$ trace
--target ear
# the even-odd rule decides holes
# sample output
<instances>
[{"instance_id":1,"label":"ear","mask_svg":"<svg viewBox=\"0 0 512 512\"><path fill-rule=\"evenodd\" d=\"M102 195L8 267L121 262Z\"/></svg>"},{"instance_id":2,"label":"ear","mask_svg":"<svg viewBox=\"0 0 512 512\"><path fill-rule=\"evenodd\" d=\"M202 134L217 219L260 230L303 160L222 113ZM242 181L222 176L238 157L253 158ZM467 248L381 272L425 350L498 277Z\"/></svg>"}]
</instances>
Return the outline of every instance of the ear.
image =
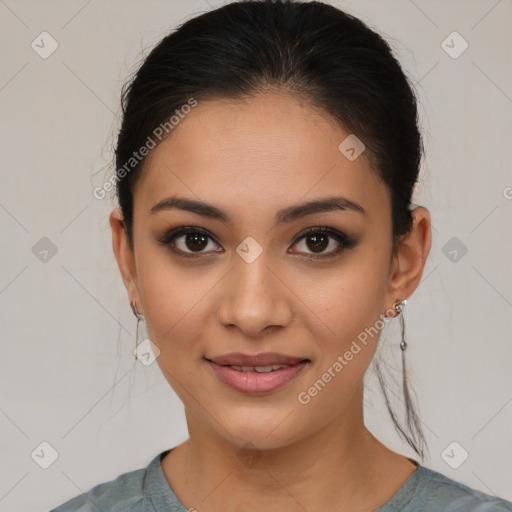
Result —
<instances>
[{"instance_id":1,"label":"ear","mask_svg":"<svg viewBox=\"0 0 512 512\"><path fill-rule=\"evenodd\" d=\"M400 242L393 257L392 261L388 295L387 302L388 308L392 308L392 306L397 299L406 299L412 294L419 284L422 276L427 257L431 247L431 223L429 211L422 207L417 207L411 212L413 219L413 225L411 231Z\"/></svg>"},{"instance_id":2,"label":"ear","mask_svg":"<svg viewBox=\"0 0 512 512\"><path fill-rule=\"evenodd\" d=\"M124 219L120 208L116 208L110 213L109 220L112 232L112 245L116 260L125 286L128 292L128 296L130 303L134 303L140 313L143 313L138 289L137 276L134 253L131 249Z\"/></svg>"}]
</instances>

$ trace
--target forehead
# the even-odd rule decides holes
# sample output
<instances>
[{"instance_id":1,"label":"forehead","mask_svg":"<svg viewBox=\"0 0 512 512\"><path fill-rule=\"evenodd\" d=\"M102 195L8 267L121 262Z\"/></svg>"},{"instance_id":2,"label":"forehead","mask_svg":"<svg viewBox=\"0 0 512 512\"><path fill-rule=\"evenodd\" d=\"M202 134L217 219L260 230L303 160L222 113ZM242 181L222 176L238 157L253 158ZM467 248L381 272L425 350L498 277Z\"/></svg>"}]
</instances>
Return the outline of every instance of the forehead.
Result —
<instances>
[{"instance_id":1,"label":"forehead","mask_svg":"<svg viewBox=\"0 0 512 512\"><path fill-rule=\"evenodd\" d=\"M387 189L372 169L364 153L354 160L349 160L338 147L350 134L327 113L310 105L307 101L282 93L271 92L240 100L215 100L201 101L181 119L168 138L151 151L146 160L142 176L135 190L135 206L147 210L160 200L171 195L185 195L193 199L214 199L234 211L241 210L260 214L297 202L329 195L341 195L361 204L369 212L374 204L380 212L388 199Z\"/></svg>"}]
</instances>

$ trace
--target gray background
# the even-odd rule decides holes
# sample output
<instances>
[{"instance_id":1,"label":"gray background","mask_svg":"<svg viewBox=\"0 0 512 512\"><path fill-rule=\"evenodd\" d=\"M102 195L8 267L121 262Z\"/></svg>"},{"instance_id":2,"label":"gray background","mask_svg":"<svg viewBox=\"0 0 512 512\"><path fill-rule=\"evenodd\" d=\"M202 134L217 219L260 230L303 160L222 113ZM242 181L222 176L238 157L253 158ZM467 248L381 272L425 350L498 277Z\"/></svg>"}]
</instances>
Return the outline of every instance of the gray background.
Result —
<instances>
[{"instance_id":1,"label":"gray background","mask_svg":"<svg viewBox=\"0 0 512 512\"><path fill-rule=\"evenodd\" d=\"M0 204L1 254L0 276L1 364L0 445L0 511L32 511L48 509L121 473L144 466L159 452L187 438L182 406L155 364L146 367L132 358L136 324L112 253L108 215L114 203L93 198L92 190L108 177L112 146L118 124L120 88L148 50L177 23L222 2L199 0L131 1L28 1L0 0L0 46L2 54L0 85L1 175ZM512 402L511 369L512 249L510 241L512 204L511 152L512 74L510 65L512 1L378 1L331 2L364 20L388 38L418 91L427 154L414 202L429 208L433 219L433 245L421 284L410 299L405 312L409 363L431 452L424 464L474 488L512 500ZM374 380L369 373L366 413L368 427L387 445L409 456L415 455L397 438ZM398 331L396 323L387 326L382 337L392 365L398 366ZM454 59L441 44L455 30L470 44L466 51ZM48 52L50 41L39 36L45 30L58 42L58 49L45 60L30 46L33 41ZM39 444L46 440L59 454L47 470L39 466L50 452ZM452 52L461 50L461 40L447 39ZM470 456L454 470L462 456L464 448Z\"/></svg>"}]
</instances>

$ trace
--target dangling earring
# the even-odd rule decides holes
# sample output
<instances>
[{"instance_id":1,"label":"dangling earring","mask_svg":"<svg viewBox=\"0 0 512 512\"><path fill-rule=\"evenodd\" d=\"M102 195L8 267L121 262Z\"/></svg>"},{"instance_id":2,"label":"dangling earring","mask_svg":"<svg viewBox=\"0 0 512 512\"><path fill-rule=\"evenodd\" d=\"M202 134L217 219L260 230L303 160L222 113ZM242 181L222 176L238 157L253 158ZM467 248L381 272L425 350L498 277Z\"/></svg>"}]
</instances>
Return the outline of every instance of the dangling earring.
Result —
<instances>
[{"instance_id":1,"label":"dangling earring","mask_svg":"<svg viewBox=\"0 0 512 512\"><path fill-rule=\"evenodd\" d=\"M378 362L376 363L379 382L385 398L387 406L396 428L401 437L419 454L422 459L424 455L423 449L425 446L425 439L421 427L419 418L415 411L411 398L407 382L408 381L405 360L405 351L408 345L405 339L405 323L403 313L404 306L408 303L405 299L395 299L392 309L397 313L393 316L385 314L384 316L388 318L400 317L401 335L401 340L400 344L402 364L402 385L407 424L407 429L409 433L401 426L397 420L394 412L390 406L390 401Z\"/></svg>"},{"instance_id":2,"label":"dangling earring","mask_svg":"<svg viewBox=\"0 0 512 512\"><path fill-rule=\"evenodd\" d=\"M403 315L401 315L405 305L408 303L406 299L401 300L397 298L394 304L394 308L400 318L401 332L401 339L400 346L402 353L406 350L408 345L405 340L405 328Z\"/></svg>"},{"instance_id":3,"label":"dangling earring","mask_svg":"<svg viewBox=\"0 0 512 512\"><path fill-rule=\"evenodd\" d=\"M138 311L134 302L133 301L130 305L133 312L137 319L136 330L136 341L135 346L134 357L137 361L138 357L137 352L136 350L138 346L139 330L139 325L141 320L144 320L144 315L138 312Z\"/></svg>"},{"instance_id":4,"label":"dangling earring","mask_svg":"<svg viewBox=\"0 0 512 512\"><path fill-rule=\"evenodd\" d=\"M402 385L404 400L406 406L406 410L410 410L413 411L411 399L407 383L407 375L405 357L405 351L408 345L405 339L405 331L404 316L402 313L407 301L405 300L396 299L394 306L395 310L400 318L401 334L401 340L400 344L402 364ZM408 417L408 425L412 430L412 424L417 422L416 416L414 412L412 412L412 417Z\"/></svg>"}]
</instances>

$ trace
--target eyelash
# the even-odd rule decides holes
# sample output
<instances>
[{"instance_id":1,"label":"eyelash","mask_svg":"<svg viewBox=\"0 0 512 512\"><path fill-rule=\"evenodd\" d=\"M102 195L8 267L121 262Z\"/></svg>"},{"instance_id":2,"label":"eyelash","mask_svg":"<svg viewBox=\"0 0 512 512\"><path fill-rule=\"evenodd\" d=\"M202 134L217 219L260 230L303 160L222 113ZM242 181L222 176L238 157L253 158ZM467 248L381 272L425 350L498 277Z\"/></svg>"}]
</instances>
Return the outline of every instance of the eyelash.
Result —
<instances>
[{"instance_id":1,"label":"eyelash","mask_svg":"<svg viewBox=\"0 0 512 512\"><path fill-rule=\"evenodd\" d=\"M340 245L338 248L325 255L316 255L312 253L306 253L310 259L325 259L334 257L346 249L352 248L357 244L356 240L341 232L332 228L324 227L311 227L297 237L293 243L294 246L303 239L315 234L323 234L328 235L336 240ZM192 253L188 253L176 248L172 247L174 240L180 236L188 234L200 234L212 240L219 245L209 233L209 232L201 228L192 226L183 226L169 230L162 236L157 238L158 242L168 247L175 253L181 257L188 258L195 258L203 256L205 252Z\"/></svg>"}]
</instances>

